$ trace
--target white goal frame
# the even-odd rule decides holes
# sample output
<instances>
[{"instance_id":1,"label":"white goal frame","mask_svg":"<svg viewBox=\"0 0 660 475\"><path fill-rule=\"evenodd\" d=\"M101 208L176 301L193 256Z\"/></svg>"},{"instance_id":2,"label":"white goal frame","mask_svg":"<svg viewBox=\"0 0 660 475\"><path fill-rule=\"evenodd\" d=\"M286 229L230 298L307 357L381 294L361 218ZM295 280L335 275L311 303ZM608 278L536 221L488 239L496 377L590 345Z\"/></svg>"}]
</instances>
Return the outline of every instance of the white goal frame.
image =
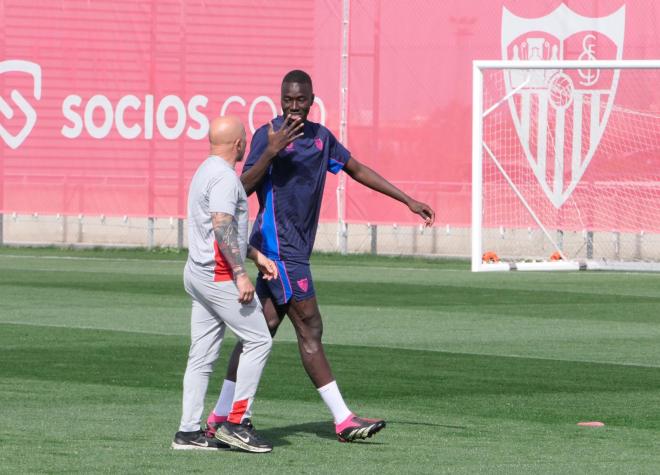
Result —
<instances>
[{"instance_id":1,"label":"white goal frame","mask_svg":"<svg viewBox=\"0 0 660 475\"><path fill-rule=\"evenodd\" d=\"M511 262L483 263L482 258L484 250L482 244L483 210L483 164L484 154L489 155L508 183L512 185L508 176L483 140L483 119L491 112L503 104L515 91L511 92L494 104L488 104L489 109L484 111L483 94L483 71L495 69L589 69L593 68L608 69L660 69L660 60L595 60L591 61L561 60L526 61L514 60L474 60L473 64L472 115L472 211L471 268L472 272L519 270L545 271L550 270L585 270L660 271L660 262L625 262L577 261L567 260L552 238L514 185L512 188L530 214L562 257L562 260L554 261L509 263Z\"/></svg>"}]
</instances>

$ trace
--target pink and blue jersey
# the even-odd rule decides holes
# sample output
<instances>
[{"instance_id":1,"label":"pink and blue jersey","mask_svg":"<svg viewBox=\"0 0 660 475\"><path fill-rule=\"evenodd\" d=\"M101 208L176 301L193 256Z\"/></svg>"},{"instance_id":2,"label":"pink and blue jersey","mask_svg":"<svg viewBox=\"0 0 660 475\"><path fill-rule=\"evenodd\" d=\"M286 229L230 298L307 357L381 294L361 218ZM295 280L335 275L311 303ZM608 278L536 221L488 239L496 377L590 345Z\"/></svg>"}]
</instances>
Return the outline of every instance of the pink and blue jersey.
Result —
<instances>
[{"instance_id":1,"label":"pink and blue jersey","mask_svg":"<svg viewBox=\"0 0 660 475\"><path fill-rule=\"evenodd\" d=\"M306 121L303 130L304 135L279 152L256 190L260 207L250 239L250 244L272 259L285 262L308 263L314 243L327 172L338 173L350 159L350 153L334 136L327 128L320 124ZM268 124L257 130L253 136L250 152L243 169L243 174L254 165L263 153L268 143ZM273 120L273 127L276 131L282 126L284 119L279 116Z\"/></svg>"}]
</instances>

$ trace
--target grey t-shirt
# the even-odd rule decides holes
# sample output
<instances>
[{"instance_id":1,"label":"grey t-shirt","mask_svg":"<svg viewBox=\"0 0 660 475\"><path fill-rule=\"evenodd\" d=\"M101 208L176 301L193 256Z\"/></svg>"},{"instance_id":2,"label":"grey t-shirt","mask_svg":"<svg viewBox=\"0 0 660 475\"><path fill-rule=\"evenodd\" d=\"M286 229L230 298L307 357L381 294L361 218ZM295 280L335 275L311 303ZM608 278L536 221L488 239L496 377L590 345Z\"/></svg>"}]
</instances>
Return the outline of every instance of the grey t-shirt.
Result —
<instances>
[{"instance_id":1,"label":"grey t-shirt","mask_svg":"<svg viewBox=\"0 0 660 475\"><path fill-rule=\"evenodd\" d=\"M245 260L247 250L248 206L246 193L234 169L221 157L211 155L198 168L191 181L188 198L188 239L189 251L187 267L193 275L204 280L219 281L232 280L232 272L218 247L212 225L211 212L221 212L234 216L234 220L237 224L239 245L242 256Z\"/></svg>"}]
</instances>

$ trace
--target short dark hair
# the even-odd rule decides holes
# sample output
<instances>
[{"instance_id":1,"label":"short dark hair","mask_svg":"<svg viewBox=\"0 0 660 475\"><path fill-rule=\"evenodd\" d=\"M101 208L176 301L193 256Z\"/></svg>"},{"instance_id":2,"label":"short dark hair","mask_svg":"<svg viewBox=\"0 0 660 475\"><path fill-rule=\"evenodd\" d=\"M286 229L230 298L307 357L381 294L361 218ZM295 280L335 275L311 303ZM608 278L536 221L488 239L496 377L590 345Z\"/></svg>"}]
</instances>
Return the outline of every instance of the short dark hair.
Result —
<instances>
[{"instance_id":1,"label":"short dark hair","mask_svg":"<svg viewBox=\"0 0 660 475\"><path fill-rule=\"evenodd\" d=\"M292 83L309 84L313 90L312 84L312 80L310 76L305 71L299 70L292 70L285 75L282 81L282 84L287 83Z\"/></svg>"}]
</instances>

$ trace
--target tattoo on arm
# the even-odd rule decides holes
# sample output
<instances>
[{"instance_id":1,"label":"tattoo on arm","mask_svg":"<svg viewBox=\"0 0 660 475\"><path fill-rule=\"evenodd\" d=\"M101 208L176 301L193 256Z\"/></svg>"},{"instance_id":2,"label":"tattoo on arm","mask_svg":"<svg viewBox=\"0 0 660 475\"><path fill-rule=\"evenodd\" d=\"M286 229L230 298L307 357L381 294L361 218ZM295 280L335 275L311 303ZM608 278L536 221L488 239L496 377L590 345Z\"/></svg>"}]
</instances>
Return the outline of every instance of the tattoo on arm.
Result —
<instances>
[{"instance_id":1,"label":"tattoo on arm","mask_svg":"<svg viewBox=\"0 0 660 475\"><path fill-rule=\"evenodd\" d=\"M233 271L234 280L246 272L244 265L244 261L241 255L238 239L238 233L237 224L233 216L225 213L211 213L214 232L218 245L220 251Z\"/></svg>"}]
</instances>

